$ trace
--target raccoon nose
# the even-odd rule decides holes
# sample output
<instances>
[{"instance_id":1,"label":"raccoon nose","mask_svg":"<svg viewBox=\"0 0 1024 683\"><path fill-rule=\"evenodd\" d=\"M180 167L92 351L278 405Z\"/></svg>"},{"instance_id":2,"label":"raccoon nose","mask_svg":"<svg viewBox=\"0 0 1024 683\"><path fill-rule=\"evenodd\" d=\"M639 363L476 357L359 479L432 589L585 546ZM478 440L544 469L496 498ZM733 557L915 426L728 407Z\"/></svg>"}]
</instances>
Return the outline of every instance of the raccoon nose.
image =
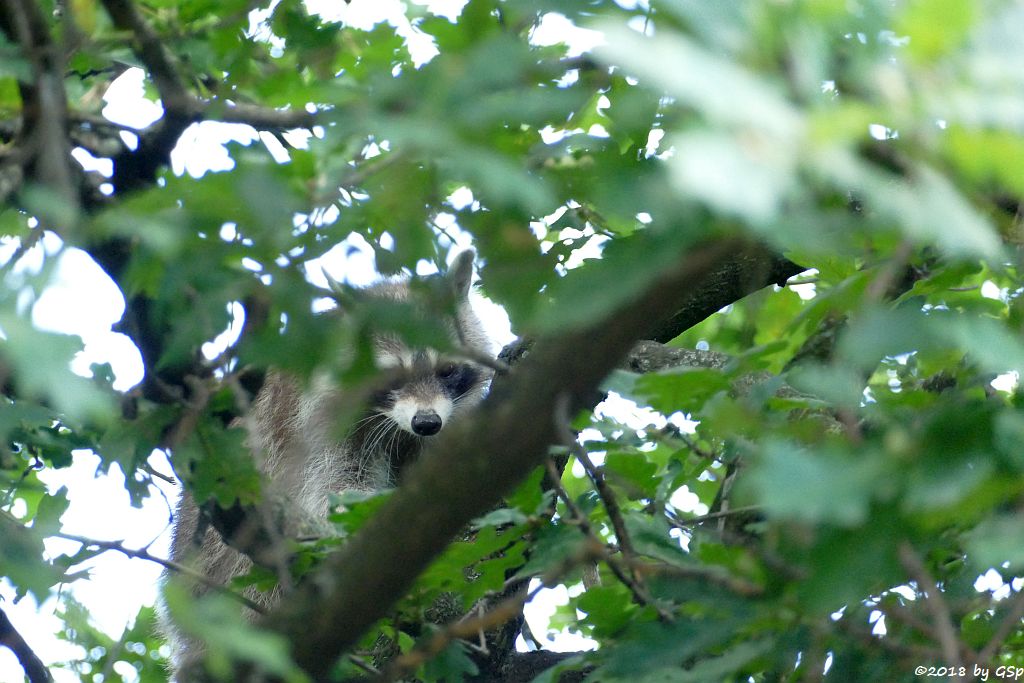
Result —
<instances>
[{"instance_id":1,"label":"raccoon nose","mask_svg":"<svg viewBox=\"0 0 1024 683\"><path fill-rule=\"evenodd\" d=\"M435 411L420 411L415 414L411 421L412 430L416 434L422 436L430 436L439 432L442 426L442 419Z\"/></svg>"}]
</instances>

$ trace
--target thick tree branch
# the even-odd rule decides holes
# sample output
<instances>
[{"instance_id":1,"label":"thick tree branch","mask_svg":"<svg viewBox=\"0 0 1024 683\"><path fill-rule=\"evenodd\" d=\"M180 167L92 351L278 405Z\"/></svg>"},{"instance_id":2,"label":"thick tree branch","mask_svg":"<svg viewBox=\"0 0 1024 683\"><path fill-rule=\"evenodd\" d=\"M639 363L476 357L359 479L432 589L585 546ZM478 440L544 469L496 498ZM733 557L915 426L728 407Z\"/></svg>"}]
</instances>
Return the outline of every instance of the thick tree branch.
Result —
<instances>
[{"instance_id":1,"label":"thick tree branch","mask_svg":"<svg viewBox=\"0 0 1024 683\"><path fill-rule=\"evenodd\" d=\"M149 24L130 0L102 0L115 26L134 35L133 49L148 71L159 94L165 111L161 120L150 129L139 134L140 141L137 150L125 150L115 158L115 170L112 181L116 190L122 192L148 186L154 181L157 170L168 162L169 156L181 135L190 124L203 120L216 120L232 123L246 123L258 129L291 129L313 126L314 115L304 110L280 110L244 104L230 104L219 101L208 102L196 98L187 88L178 65L171 54L164 46L165 42Z\"/></svg>"},{"instance_id":2,"label":"thick tree branch","mask_svg":"<svg viewBox=\"0 0 1024 683\"><path fill-rule=\"evenodd\" d=\"M61 51L52 40L46 19L35 2L24 0L0 0L0 29L11 41L20 45L21 51L31 68L32 81L18 83L24 108L21 129L17 136L19 153L8 159L24 167L24 178L49 189L64 205L63 210L56 210L53 217L59 217L64 223L76 221L78 209L77 179L73 171L67 132L68 107L63 82L63 57ZM55 229L66 230L74 225L53 225Z\"/></svg>"},{"instance_id":3,"label":"thick tree branch","mask_svg":"<svg viewBox=\"0 0 1024 683\"><path fill-rule=\"evenodd\" d=\"M7 647L14 653L23 669L30 683L51 683L53 679L49 671L9 620L6 614L0 609L0 645Z\"/></svg>"},{"instance_id":4,"label":"thick tree branch","mask_svg":"<svg viewBox=\"0 0 1024 683\"><path fill-rule=\"evenodd\" d=\"M103 0L103 5L117 28L131 33L134 37L133 50L146 67L160 96L165 112L173 114L186 115L190 107L191 97L183 83L178 68L169 52L164 47L164 41L148 24L130 0Z\"/></svg>"},{"instance_id":5,"label":"thick tree branch","mask_svg":"<svg viewBox=\"0 0 1024 683\"><path fill-rule=\"evenodd\" d=\"M221 101L208 101L194 100L192 104L195 115L205 120L214 120L226 123L236 123L249 125L259 130L280 130L284 131L303 128L312 128L316 120L316 114L305 110L275 109L243 103L228 104Z\"/></svg>"},{"instance_id":6,"label":"thick tree branch","mask_svg":"<svg viewBox=\"0 0 1024 683\"><path fill-rule=\"evenodd\" d=\"M807 269L790 261L763 247L740 251L724 262L697 285L690 296L685 298L680 307L648 333L646 338L660 342L667 342L726 306L770 284L784 285L787 279Z\"/></svg>"},{"instance_id":7,"label":"thick tree branch","mask_svg":"<svg viewBox=\"0 0 1024 683\"><path fill-rule=\"evenodd\" d=\"M589 327L540 341L516 370L496 385L473 422L455 426L432 450L410 468L403 486L344 548L328 560L270 620L270 625L288 636L296 662L316 678L324 678L338 656L355 644L365 631L405 593L419 573L471 519L479 515L544 460L549 445L556 440L552 411L559 396L567 392L574 405L585 406L608 371L618 364L638 337L645 335L653 323L677 311L708 276L751 245L733 238L695 249L689 258L660 274L642 296ZM525 415L538 416L530 425L522 422Z\"/></svg>"}]
</instances>

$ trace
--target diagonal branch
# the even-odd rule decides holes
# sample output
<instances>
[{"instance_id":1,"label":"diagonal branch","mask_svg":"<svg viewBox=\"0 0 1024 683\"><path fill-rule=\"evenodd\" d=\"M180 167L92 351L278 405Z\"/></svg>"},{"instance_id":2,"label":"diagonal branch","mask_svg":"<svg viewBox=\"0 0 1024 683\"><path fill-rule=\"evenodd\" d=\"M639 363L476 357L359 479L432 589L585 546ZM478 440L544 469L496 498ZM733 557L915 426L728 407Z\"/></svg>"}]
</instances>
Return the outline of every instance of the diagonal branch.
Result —
<instances>
[{"instance_id":1,"label":"diagonal branch","mask_svg":"<svg viewBox=\"0 0 1024 683\"><path fill-rule=\"evenodd\" d=\"M950 609L937 585L920 558L908 542L902 542L898 549L899 559L920 590L926 594L925 605L932 614L933 625L942 649L944 661L956 670L962 667L961 645L956 633ZM950 680L963 680L959 675Z\"/></svg>"},{"instance_id":2,"label":"diagonal branch","mask_svg":"<svg viewBox=\"0 0 1024 683\"><path fill-rule=\"evenodd\" d=\"M639 299L624 305L593 325L539 341L531 352L503 382L497 382L474 421L457 425L411 468L402 487L339 553L331 557L269 621L292 642L295 661L315 678L324 678L339 655L348 649L405 593L425 566L440 553L466 523L483 512L546 458L548 445L556 441L553 411L561 393L568 393L574 408L589 405L602 378L623 359L636 339L648 332L653 323L678 310L708 276L739 252L750 250L750 244L738 239L724 239L693 250L688 257L660 273ZM522 424L523 415L539 416L531 425Z\"/></svg>"},{"instance_id":3,"label":"diagonal branch","mask_svg":"<svg viewBox=\"0 0 1024 683\"><path fill-rule=\"evenodd\" d=\"M588 544L594 549L594 556L604 560L615 577L631 592L635 603L641 606L651 606L656 610L660 619L665 622L672 621L672 616L657 605L651 598L644 587L637 579L637 573L630 562L634 558L628 557L624 563L606 551L605 544L593 531L589 519L573 501L560 482L561 473L552 459L548 457L547 464L549 480L557 495L563 502L570 514L570 521L577 526L587 539Z\"/></svg>"},{"instance_id":4,"label":"diagonal branch","mask_svg":"<svg viewBox=\"0 0 1024 683\"><path fill-rule=\"evenodd\" d=\"M667 342L726 306L770 284L783 285L791 277L807 269L763 248L747 249L733 255L721 263L719 267L704 280L696 285L691 295L682 302L678 309L661 321L645 338L661 342Z\"/></svg>"},{"instance_id":5,"label":"diagonal branch","mask_svg":"<svg viewBox=\"0 0 1024 683\"><path fill-rule=\"evenodd\" d=\"M1000 647L1013 630L1020 627L1024 616L1024 589L1015 595L1010 603L1009 609L1004 618L978 656L978 660L982 666L986 666L995 656Z\"/></svg>"},{"instance_id":6,"label":"diagonal branch","mask_svg":"<svg viewBox=\"0 0 1024 683\"><path fill-rule=\"evenodd\" d=\"M555 413L554 417L556 430L560 439L581 464L596 489L611 522L630 580L624 581L633 593L638 604L653 606L663 621L672 621L671 615L659 607L650 597L644 587L643 574L634 568L636 553L625 524L617 498L605 479L603 472L599 471L591 459L585 447L580 444L571 428L571 419L568 396L563 394L556 402L554 409ZM553 471L550 476L557 482ZM575 516L583 519L576 510Z\"/></svg>"},{"instance_id":7,"label":"diagonal branch","mask_svg":"<svg viewBox=\"0 0 1024 683\"><path fill-rule=\"evenodd\" d=\"M226 586L187 566L168 559L151 554L147 547L132 549L125 547L123 541L107 541L89 538L76 535L59 532L53 536L82 544L84 547L95 548L101 551L114 551L122 554L129 558L145 560L159 565L170 571L184 575L200 583L237 601L257 613L264 613L265 609L245 596L233 591Z\"/></svg>"},{"instance_id":8,"label":"diagonal branch","mask_svg":"<svg viewBox=\"0 0 1024 683\"><path fill-rule=\"evenodd\" d=\"M0 645L5 646L13 652L21 665L30 683L51 683L53 679L49 671L9 620L6 614L0 609Z\"/></svg>"},{"instance_id":9,"label":"diagonal branch","mask_svg":"<svg viewBox=\"0 0 1024 683\"><path fill-rule=\"evenodd\" d=\"M173 115L182 116L188 115L192 98L183 84L178 68L173 58L165 48L163 40L148 24L130 0L102 0L104 7L117 28L131 33L134 37L133 50L149 71L166 112Z\"/></svg>"}]
</instances>

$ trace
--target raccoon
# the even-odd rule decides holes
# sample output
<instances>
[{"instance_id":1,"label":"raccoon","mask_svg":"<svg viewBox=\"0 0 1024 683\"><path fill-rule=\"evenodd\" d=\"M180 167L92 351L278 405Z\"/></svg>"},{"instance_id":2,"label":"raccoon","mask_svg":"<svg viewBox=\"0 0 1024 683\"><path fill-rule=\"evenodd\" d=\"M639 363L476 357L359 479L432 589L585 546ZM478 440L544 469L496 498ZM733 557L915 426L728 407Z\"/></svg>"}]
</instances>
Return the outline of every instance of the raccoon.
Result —
<instances>
[{"instance_id":1,"label":"raccoon","mask_svg":"<svg viewBox=\"0 0 1024 683\"><path fill-rule=\"evenodd\" d=\"M271 370L244 421L248 444L267 483L268 499L294 502L295 510L285 510L283 535L296 535L322 524L328 512L330 495L345 491L373 492L395 485L403 466L415 459L431 438L481 400L492 371L461 356L448 356L430 348L411 348L394 335L377 335L372 342L376 364L396 381L374 394L365 411L342 438L338 437L337 413L344 390L326 377L315 378L306 389L285 373ZM190 495L185 493L178 504L170 557L177 562L187 563L221 584L252 569L249 558L224 544L216 530L207 529L197 549L195 536L200 514ZM454 315L443 321L455 348L467 351L466 356L482 357L491 353L488 338L469 301L475 252L468 250L457 255L447 273L437 277L456 304ZM172 645L172 664L177 681L184 681L202 653L202 644L177 632L165 617L164 628ZM362 291L368 296L406 303L417 303L407 282L384 281ZM280 588L269 594L249 588L247 597L268 608L279 598ZM195 585L193 592L198 596L204 588ZM274 519L283 517L275 510Z\"/></svg>"}]
</instances>

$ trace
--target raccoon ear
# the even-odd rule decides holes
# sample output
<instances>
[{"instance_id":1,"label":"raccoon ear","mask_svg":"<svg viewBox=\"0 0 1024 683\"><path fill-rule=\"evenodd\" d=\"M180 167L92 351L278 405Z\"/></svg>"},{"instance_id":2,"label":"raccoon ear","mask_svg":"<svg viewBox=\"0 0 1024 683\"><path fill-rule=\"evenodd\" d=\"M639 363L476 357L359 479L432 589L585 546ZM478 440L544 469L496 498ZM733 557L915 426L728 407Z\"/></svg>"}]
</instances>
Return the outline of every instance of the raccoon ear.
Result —
<instances>
[{"instance_id":1,"label":"raccoon ear","mask_svg":"<svg viewBox=\"0 0 1024 683\"><path fill-rule=\"evenodd\" d=\"M461 252L456 256L448 270L447 277L451 285L457 302L467 301L473 278L473 269L476 253L474 249L468 249Z\"/></svg>"}]
</instances>

